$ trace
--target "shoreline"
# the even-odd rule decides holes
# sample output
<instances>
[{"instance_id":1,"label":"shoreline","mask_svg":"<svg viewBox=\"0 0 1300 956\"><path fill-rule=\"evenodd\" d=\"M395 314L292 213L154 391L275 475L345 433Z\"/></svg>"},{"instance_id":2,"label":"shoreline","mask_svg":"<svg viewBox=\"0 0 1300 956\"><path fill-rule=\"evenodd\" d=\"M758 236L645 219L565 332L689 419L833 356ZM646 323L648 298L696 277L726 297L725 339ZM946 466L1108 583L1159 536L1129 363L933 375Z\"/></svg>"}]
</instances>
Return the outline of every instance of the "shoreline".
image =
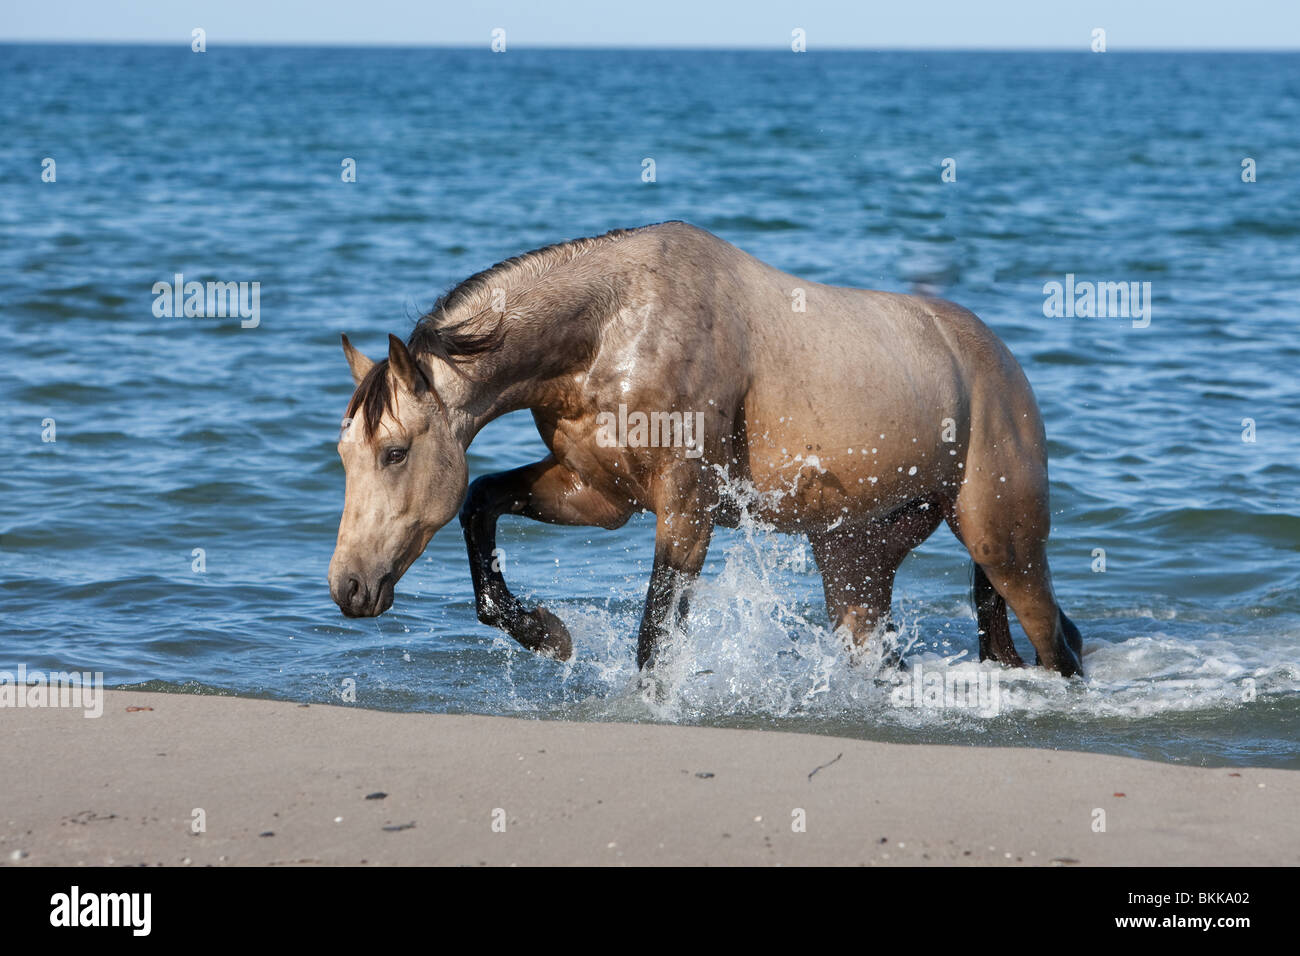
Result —
<instances>
[{"instance_id":1,"label":"shoreline","mask_svg":"<svg viewBox=\"0 0 1300 956\"><path fill-rule=\"evenodd\" d=\"M1300 865L1300 770L1193 767L1072 751L887 743L784 732L654 724L581 723L501 717L392 712L247 698L109 690L99 719L61 708L0 710L6 752L14 771L0 794L0 865L1210 865Z\"/></svg>"}]
</instances>

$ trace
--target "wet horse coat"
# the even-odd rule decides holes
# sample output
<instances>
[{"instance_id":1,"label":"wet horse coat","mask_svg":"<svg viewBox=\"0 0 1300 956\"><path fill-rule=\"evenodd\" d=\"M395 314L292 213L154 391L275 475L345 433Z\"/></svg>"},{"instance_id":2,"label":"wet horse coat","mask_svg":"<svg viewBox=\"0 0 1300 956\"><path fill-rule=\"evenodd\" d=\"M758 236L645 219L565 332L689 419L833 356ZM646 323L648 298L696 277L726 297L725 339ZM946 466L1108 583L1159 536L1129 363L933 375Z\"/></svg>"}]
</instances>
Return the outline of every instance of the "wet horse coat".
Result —
<instances>
[{"instance_id":1,"label":"wet horse coat","mask_svg":"<svg viewBox=\"0 0 1300 956\"><path fill-rule=\"evenodd\" d=\"M690 584L702 568L713 527L735 525L742 505L729 489L752 487L746 506L779 531L807 535L822 575L828 612L861 646L888 620L894 575L903 558L945 520L973 558L981 657L1021 665L1008 628L1006 604L1014 610L1042 665L1066 675L1081 673L1079 634L1056 605L1045 550L1049 527L1046 439L1031 388L1010 352L974 314L947 301L823 285L785 274L702 229L675 221L552 246L506 261L461 283L419 321L407 344L391 336L388 361L373 363L343 341L357 384L339 448L348 478L345 507L330 573L331 592L345 615L374 616L391 606L393 585L439 529L460 511L479 616L532 649L563 658L572 654L568 630L545 608L526 609L510 592L492 557L498 517L509 512L556 524L619 527L641 509L657 516L654 563L638 640L638 664L646 666L673 623L687 612ZM465 451L480 428L503 413L529 408L550 454L533 465L481 477L467 487Z\"/></svg>"}]
</instances>

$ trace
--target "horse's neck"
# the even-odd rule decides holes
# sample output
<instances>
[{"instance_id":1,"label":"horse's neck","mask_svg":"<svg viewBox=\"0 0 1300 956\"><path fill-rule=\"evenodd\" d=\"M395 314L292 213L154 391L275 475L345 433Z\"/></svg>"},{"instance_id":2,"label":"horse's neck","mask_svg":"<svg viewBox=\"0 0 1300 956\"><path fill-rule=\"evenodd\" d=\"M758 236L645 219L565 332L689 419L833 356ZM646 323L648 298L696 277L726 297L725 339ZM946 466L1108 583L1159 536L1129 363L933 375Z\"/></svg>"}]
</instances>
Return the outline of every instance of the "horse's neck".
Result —
<instances>
[{"instance_id":1,"label":"horse's neck","mask_svg":"<svg viewBox=\"0 0 1300 956\"><path fill-rule=\"evenodd\" d=\"M506 287L502 337L499 347L469 360L461 366L462 375L438 361L433 369L435 386L443 399L456 430L466 448L476 432L492 420L511 411L555 405L597 349L601 331L617 298L614 280L583 275L576 270L561 266L517 289Z\"/></svg>"}]
</instances>

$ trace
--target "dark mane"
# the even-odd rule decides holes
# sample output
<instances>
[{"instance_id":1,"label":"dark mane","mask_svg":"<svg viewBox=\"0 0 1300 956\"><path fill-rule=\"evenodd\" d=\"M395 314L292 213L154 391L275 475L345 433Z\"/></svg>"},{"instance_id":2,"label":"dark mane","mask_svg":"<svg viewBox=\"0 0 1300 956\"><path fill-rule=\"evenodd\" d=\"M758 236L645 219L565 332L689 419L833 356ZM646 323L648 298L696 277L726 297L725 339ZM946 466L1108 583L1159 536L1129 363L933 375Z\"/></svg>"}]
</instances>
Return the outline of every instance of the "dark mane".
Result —
<instances>
[{"instance_id":1,"label":"dark mane","mask_svg":"<svg viewBox=\"0 0 1300 956\"><path fill-rule=\"evenodd\" d=\"M406 343L413 356L434 355L456 369L468 360L499 348L504 335L503 314L490 311L491 290L522 278L539 278L554 266L569 262L601 243L618 239L660 223L631 229L617 229L598 236L580 238L552 244L506 259L461 281L437 299L432 307L418 319ZM358 385L349 404L346 417L355 421L359 412L369 441L373 442L383 415L393 412L393 396L388 374L388 359L375 363ZM466 314L454 320L451 316L458 312Z\"/></svg>"},{"instance_id":2,"label":"dark mane","mask_svg":"<svg viewBox=\"0 0 1300 956\"><path fill-rule=\"evenodd\" d=\"M571 261L598 244L618 239L653 226L643 226L630 229L616 229L598 236L578 238L552 244L508 258L463 280L439 297L428 311L420 317L408 340L408 348L415 354L432 354L456 366L467 359L492 351L499 346L503 333L502 314L493 312L494 319L484 322L482 316L490 307L489 299L492 288L505 286L508 278L517 278L519 273L539 277L553 266ZM456 311L468 311L468 315L456 320L449 318Z\"/></svg>"}]
</instances>

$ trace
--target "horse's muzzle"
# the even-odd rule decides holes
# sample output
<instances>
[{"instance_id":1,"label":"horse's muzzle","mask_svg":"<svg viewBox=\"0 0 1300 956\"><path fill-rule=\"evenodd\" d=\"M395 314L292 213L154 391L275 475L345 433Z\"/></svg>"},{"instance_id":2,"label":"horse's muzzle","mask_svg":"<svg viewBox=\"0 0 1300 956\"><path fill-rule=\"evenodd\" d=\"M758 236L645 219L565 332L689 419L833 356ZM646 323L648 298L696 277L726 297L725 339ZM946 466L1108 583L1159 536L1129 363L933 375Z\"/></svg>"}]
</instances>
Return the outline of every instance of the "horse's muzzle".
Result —
<instances>
[{"instance_id":1,"label":"horse's muzzle","mask_svg":"<svg viewBox=\"0 0 1300 956\"><path fill-rule=\"evenodd\" d=\"M336 580L331 580L331 596L344 615L351 618L376 617L392 607L394 592L395 576L390 573L381 577L373 587L367 585L356 575L345 575Z\"/></svg>"}]
</instances>

